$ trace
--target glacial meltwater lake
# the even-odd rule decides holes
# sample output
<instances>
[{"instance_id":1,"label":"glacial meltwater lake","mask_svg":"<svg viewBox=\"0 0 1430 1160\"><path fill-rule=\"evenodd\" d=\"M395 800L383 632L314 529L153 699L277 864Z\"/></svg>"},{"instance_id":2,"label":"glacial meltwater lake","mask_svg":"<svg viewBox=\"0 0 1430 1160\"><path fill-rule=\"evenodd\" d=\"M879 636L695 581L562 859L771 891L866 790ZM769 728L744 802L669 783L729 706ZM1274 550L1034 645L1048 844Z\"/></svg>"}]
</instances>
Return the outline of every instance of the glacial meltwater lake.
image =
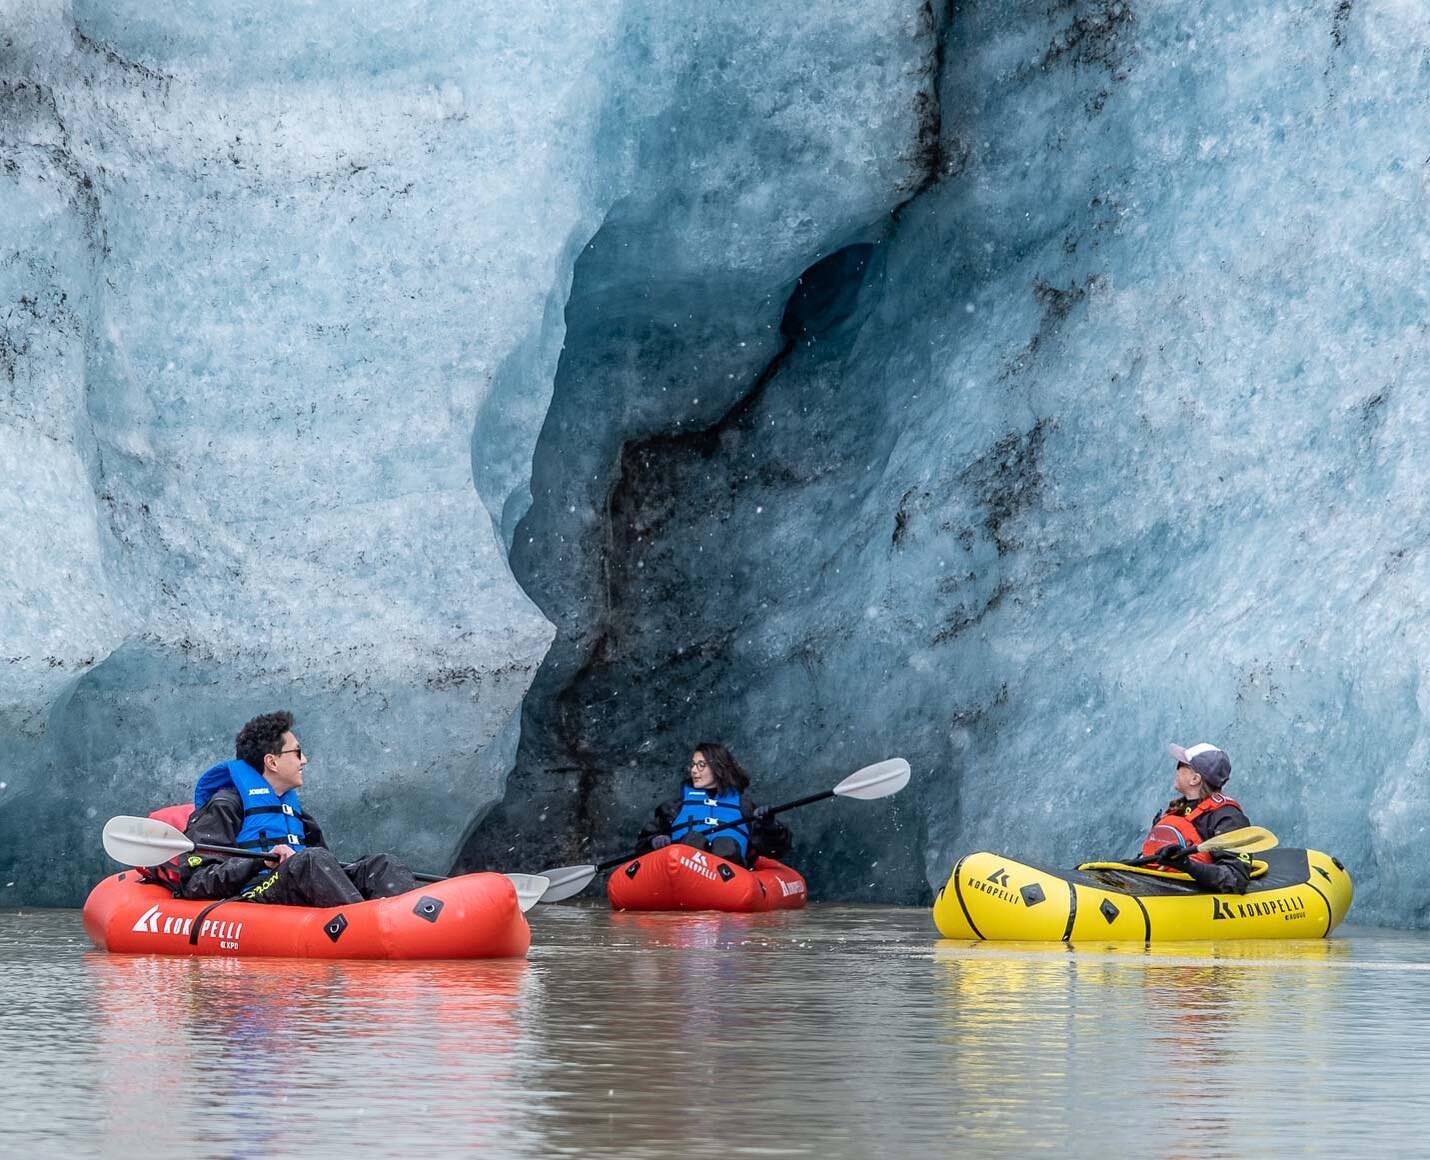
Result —
<instances>
[{"instance_id":1,"label":"glacial meltwater lake","mask_svg":"<svg viewBox=\"0 0 1430 1160\"><path fill-rule=\"evenodd\" d=\"M1220 1156L1423 1154L1430 1146L1430 935L1350 929L1327 941L1075 947L952 943L938 939L927 910L833 906L759 916L614 914L594 904L536 908L530 961L426 964L116 957L90 950L76 911L0 912L0 1126L6 1154L33 1157L609 1157L892 1157L934 1155Z\"/></svg>"}]
</instances>

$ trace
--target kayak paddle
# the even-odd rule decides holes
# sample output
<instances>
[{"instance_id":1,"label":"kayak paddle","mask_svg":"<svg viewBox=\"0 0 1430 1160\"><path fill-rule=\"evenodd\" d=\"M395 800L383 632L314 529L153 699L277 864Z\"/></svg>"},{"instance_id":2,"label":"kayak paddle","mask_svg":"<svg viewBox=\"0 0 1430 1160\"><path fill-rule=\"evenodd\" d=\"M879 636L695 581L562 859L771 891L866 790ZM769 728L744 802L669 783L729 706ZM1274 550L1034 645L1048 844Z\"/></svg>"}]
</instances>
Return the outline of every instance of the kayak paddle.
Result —
<instances>
[{"instance_id":1,"label":"kayak paddle","mask_svg":"<svg viewBox=\"0 0 1430 1160\"><path fill-rule=\"evenodd\" d=\"M1195 852L1234 851L1247 854L1263 852L1277 847L1279 841L1275 834L1262 827L1248 826L1213 836L1185 853L1189 854ZM1179 849L1169 846L1159 853L1121 862L1127 866L1143 866L1152 864L1168 856L1165 851Z\"/></svg>"},{"instance_id":2,"label":"kayak paddle","mask_svg":"<svg viewBox=\"0 0 1430 1160\"><path fill-rule=\"evenodd\" d=\"M893 795L907 785L911 772L909 763L901 758L893 758L862 768L844 779L833 788L766 809L764 816L770 816L836 796L868 801ZM575 865L545 870L541 874L551 882L539 901L556 902L570 898L586 887L599 871L613 868L639 856L645 851L635 851L595 864ZM745 824L747 820L710 827L701 827L691 831L704 834Z\"/></svg>"},{"instance_id":3,"label":"kayak paddle","mask_svg":"<svg viewBox=\"0 0 1430 1160\"><path fill-rule=\"evenodd\" d=\"M105 851L114 861L137 867L154 866L191 851L276 862L276 857L256 850L209 844L195 844L175 827L155 818L120 815L110 819L104 826L102 838ZM516 890L521 910L525 912L540 899L549 884L544 875L506 874ZM414 873L413 878L421 882L438 882L446 880L444 876Z\"/></svg>"}]
</instances>

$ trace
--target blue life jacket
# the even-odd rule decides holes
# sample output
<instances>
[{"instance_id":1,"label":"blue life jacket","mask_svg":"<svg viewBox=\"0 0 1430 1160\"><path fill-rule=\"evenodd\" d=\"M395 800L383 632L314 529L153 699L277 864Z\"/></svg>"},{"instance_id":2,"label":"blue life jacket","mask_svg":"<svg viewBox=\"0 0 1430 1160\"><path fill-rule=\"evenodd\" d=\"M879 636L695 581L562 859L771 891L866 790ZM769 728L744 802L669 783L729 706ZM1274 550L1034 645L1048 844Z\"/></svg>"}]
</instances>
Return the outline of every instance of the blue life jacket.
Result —
<instances>
[{"instance_id":1,"label":"blue life jacket","mask_svg":"<svg viewBox=\"0 0 1430 1160\"><path fill-rule=\"evenodd\" d=\"M285 844L297 851L304 847L305 828L300 816L301 808L296 788L278 795L258 771L240 758L212 766L199 777L195 790L195 809L201 809L219 789L232 788L237 791L244 813L244 821L233 843L237 847L266 851L279 844Z\"/></svg>"},{"instance_id":2,"label":"blue life jacket","mask_svg":"<svg viewBox=\"0 0 1430 1160\"><path fill-rule=\"evenodd\" d=\"M707 841L728 837L737 842L742 859L748 853L749 829L741 807L742 793L737 789L728 789L713 795L686 782L683 788L681 807L672 824L671 837L677 841L696 827L708 831L715 826L733 822L741 824L705 833Z\"/></svg>"}]
</instances>

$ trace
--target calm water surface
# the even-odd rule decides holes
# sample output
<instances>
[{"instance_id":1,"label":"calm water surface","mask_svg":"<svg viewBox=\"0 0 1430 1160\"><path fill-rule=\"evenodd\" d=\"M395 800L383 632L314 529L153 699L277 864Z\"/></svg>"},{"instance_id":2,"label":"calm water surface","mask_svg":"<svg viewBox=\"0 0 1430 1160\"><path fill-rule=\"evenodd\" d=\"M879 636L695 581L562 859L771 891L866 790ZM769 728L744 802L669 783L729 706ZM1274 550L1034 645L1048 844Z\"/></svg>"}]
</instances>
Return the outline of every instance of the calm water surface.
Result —
<instances>
[{"instance_id":1,"label":"calm water surface","mask_svg":"<svg viewBox=\"0 0 1430 1160\"><path fill-rule=\"evenodd\" d=\"M804 912L760 916L612 914L597 906L552 906L532 912L535 945L528 963L388 964L115 957L89 950L76 911L0 912L0 1133L7 1155L71 1157L750 1156L886 1157L923 1154L1197 1155L1424 1153L1430 1141L1430 936L1356 930L1326 942L1185 944L1156 948L997 946L939 941L925 910L815 906Z\"/></svg>"}]
</instances>

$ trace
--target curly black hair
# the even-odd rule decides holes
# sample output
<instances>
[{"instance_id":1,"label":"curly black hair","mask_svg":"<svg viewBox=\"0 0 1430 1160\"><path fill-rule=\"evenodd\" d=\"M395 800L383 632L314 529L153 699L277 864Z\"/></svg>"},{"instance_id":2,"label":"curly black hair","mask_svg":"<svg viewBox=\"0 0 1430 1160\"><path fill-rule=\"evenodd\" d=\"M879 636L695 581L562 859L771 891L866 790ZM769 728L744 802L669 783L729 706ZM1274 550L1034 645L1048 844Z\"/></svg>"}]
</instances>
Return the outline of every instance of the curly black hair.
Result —
<instances>
[{"instance_id":1,"label":"curly black hair","mask_svg":"<svg viewBox=\"0 0 1430 1160\"><path fill-rule=\"evenodd\" d=\"M743 792L750 784L749 775L724 745L718 743L702 742L693 749L703 756L715 778L717 789L721 791L733 789Z\"/></svg>"},{"instance_id":2,"label":"curly black hair","mask_svg":"<svg viewBox=\"0 0 1430 1160\"><path fill-rule=\"evenodd\" d=\"M263 759L266 754L280 754L283 735L291 730L294 722L293 713L286 711L277 711L254 717L243 726L236 737L236 756L261 773L263 769Z\"/></svg>"}]
</instances>

